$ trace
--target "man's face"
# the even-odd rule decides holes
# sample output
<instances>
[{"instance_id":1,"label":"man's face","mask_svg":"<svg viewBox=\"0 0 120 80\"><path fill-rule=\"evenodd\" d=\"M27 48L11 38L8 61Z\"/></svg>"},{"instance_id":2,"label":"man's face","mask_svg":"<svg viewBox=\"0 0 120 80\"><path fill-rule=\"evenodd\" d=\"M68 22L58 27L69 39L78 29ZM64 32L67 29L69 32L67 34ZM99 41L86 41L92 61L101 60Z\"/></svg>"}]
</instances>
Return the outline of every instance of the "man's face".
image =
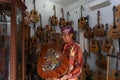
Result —
<instances>
[{"instance_id":1,"label":"man's face","mask_svg":"<svg viewBox=\"0 0 120 80\"><path fill-rule=\"evenodd\" d=\"M62 36L63 39L65 43L70 43L70 42L72 39L72 34L67 34L63 33Z\"/></svg>"}]
</instances>

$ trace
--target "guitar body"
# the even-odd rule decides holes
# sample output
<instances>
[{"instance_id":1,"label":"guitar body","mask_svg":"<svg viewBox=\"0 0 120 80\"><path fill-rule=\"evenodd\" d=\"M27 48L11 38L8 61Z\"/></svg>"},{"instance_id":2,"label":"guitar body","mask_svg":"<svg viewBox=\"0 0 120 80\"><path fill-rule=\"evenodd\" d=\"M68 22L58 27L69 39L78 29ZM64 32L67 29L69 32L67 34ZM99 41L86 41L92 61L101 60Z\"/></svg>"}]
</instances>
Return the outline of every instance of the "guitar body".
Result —
<instances>
[{"instance_id":1,"label":"guitar body","mask_svg":"<svg viewBox=\"0 0 120 80\"><path fill-rule=\"evenodd\" d=\"M109 37L115 39L120 38L120 34L119 36L120 33L119 30L120 32L120 28L119 28L116 26L110 26L110 28L108 32Z\"/></svg>"},{"instance_id":2,"label":"guitar body","mask_svg":"<svg viewBox=\"0 0 120 80\"><path fill-rule=\"evenodd\" d=\"M96 74L94 76L94 80L105 80L105 74L101 71L97 71L93 74Z\"/></svg>"},{"instance_id":3,"label":"guitar body","mask_svg":"<svg viewBox=\"0 0 120 80\"><path fill-rule=\"evenodd\" d=\"M97 40L93 39L91 40L90 41L90 47L89 45L90 52L97 53L100 51L99 44L99 42Z\"/></svg>"},{"instance_id":4,"label":"guitar body","mask_svg":"<svg viewBox=\"0 0 120 80\"><path fill-rule=\"evenodd\" d=\"M120 4L116 7L117 9L117 10L115 14L116 19L117 18L120 18Z\"/></svg>"},{"instance_id":5,"label":"guitar body","mask_svg":"<svg viewBox=\"0 0 120 80\"><path fill-rule=\"evenodd\" d=\"M53 78L55 78L63 76L68 70L68 63L67 58L64 57L66 56L62 56L62 53L57 52L57 51L54 46L53 48L49 43L47 43L43 45L41 49L42 50L40 54L42 54L38 57L37 64L37 69L38 75L45 79L48 79L53 80Z\"/></svg>"},{"instance_id":6,"label":"guitar body","mask_svg":"<svg viewBox=\"0 0 120 80\"><path fill-rule=\"evenodd\" d=\"M43 39L44 37L44 32L42 27L37 27L37 32L36 33L37 37Z\"/></svg>"},{"instance_id":7,"label":"guitar body","mask_svg":"<svg viewBox=\"0 0 120 80\"><path fill-rule=\"evenodd\" d=\"M110 49L112 45L112 40L107 38L105 38L102 43L102 51L106 53L109 53Z\"/></svg>"},{"instance_id":8,"label":"guitar body","mask_svg":"<svg viewBox=\"0 0 120 80\"><path fill-rule=\"evenodd\" d=\"M85 38L89 39L93 37L93 33L91 28L89 27L88 26L85 30L84 35Z\"/></svg>"},{"instance_id":9,"label":"guitar body","mask_svg":"<svg viewBox=\"0 0 120 80\"><path fill-rule=\"evenodd\" d=\"M24 22L25 25L29 25L31 21L30 19L30 15L28 11L23 12L25 13Z\"/></svg>"},{"instance_id":10,"label":"guitar body","mask_svg":"<svg viewBox=\"0 0 120 80\"><path fill-rule=\"evenodd\" d=\"M66 26L71 26L72 24L70 21L66 21Z\"/></svg>"},{"instance_id":11,"label":"guitar body","mask_svg":"<svg viewBox=\"0 0 120 80\"><path fill-rule=\"evenodd\" d=\"M95 27L94 32L94 36L97 37L101 37L105 36L105 32L106 33L104 29L104 25L102 24L97 24Z\"/></svg>"},{"instance_id":12,"label":"guitar body","mask_svg":"<svg viewBox=\"0 0 120 80\"><path fill-rule=\"evenodd\" d=\"M52 21L51 22L53 26L57 26L58 25L58 21L56 16L54 14L52 17Z\"/></svg>"},{"instance_id":13,"label":"guitar body","mask_svg":"<svg viewBox=\"0 0 120 80\"><path fill-rule=\"evenodd\" d=\"M113 25L111 25L107 35L108 34L111 38L116 39L116 38L120 38L120 25L119 25L119 18L118 18L118 15L115 14L119 12L118 10L119 10L119 8L116 10L116 6L113 6ZM117 11L117 12L116 12ZM116 21L117 20L117 21Z\"/></svg>"},{"instance_id":14,"label":"guitar body","mask_svg":"<svg viewBox=\"0 0 120 80\"><path fill-rule=\"evenodd\" d=\"M96 65L101 69L106 70L107 66L107 61L105 57L102 53L98 53L97 56L98 57L96 61Z\"/></svg>"},{"instance_id":15,"label":"guitar body","mask_svg":"<svg viewBox=\"0 0 120 80\"><path fill-rule=\"evenodd\" d=\"M109 80L120 80L120 71L112 70L112 74L109 76ZM118 76L117 77L117 75L118 75Z\"/></svg>"},{"instance_id":16,"label":"guitar body","mask_svg":"<svg viewBox=\"0 0 120 80\"><path fill-rule=\"evenodd\" d=\"M30 18L33 23L35 23L39 21L40 19L39 14L38 16L38 11L34 10L33 11L32 9Z\"/></svg>"},{"instance_id":17,"label":"guitar body","mask_svg":"<svg viewBox=\"0 0 120 80\"><path fill-rule=\"evenodd\" d=\"M66 26L66 23L64 18L62 16L60 19L59 25L62 26Z\"/></svg>"},{"instance_id":18,"label":"guitar body","mask_svg":"<svg viewBox=\"0 0 120 80\"><path fill-rule=\"evenodd\" d=\"M66 23L64 17L64 11L62 7L61 9L62 17L60 19L59 25L62 26L66 26Z\"/></svg>"},{"instance_id":19,"label":"guitar body","mask_svg":"<svg viewBox=\"0 0 120 80\"><path fill-rule=\"evenodd\" d=\"M37 37L33 36L30 40L29 52L32 53L34 53L39 47L40 49L38 42L37 44L38 38Z\"/></svg>"},{"instance_id":20,"label":"guitar body","mask_svg":"<svg viewBox=\"0 0 120 80\"><path fill-rule=\"evenodd\" d=\"M81 29L85 29L86 27L86 18L84 17L80 17L82 18L78 19L78 27Z\"/></svg>"}]
</instances>

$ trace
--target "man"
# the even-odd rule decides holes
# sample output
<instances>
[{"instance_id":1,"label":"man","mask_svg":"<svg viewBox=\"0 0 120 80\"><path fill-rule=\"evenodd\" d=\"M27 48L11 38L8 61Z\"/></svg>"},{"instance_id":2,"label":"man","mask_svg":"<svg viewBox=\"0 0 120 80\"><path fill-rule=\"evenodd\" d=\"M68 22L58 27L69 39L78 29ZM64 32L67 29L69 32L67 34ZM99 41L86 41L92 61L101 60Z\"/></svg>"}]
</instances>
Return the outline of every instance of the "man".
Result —
<instances>
[{"instance_id":1,"label":"man","mask_svg":"<svg viewBox=\"0 0 120 80\"><path fill-rule=\"evenodd\" d=\"M69 65L69 70L68 71L63 77L55 79L56 80L78 80L79 76L80 75L82 70L83 56L82 57L83 53L82 55L82 49L81 49L79 44L73 40L73 36L74 32L73 27L69 26L65 26L67 27L62 27L61 29L63 41L65 42L65 44L63 48L63 55L64 53L67 57Z\"/></svg>"}]
</instances>

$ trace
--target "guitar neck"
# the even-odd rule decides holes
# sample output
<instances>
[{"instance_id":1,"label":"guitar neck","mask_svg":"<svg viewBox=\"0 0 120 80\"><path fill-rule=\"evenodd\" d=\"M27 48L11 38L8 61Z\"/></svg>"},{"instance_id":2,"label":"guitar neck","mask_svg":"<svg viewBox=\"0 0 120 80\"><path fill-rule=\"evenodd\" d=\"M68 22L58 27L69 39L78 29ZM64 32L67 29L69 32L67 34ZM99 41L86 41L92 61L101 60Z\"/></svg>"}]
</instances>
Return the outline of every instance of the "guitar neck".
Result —
<instances>
[{"instance_id":1,"label":"guitar neck","mask_svg":"<svg viewBox=\"0 0 120 80\"><path fill-rule=\"evenodd\" d=\"M116 25L115 16L116 6L113 6L113 26L115 29Z\"/></svg>"},{"instance_id":2,"label":"guitar neck","mask_svg":"<svg viewBox=\"0 0 120 80\"><path fill-rule=\"evenodd\" d=\"M62 16L64 19L64 11L62 7L61 12L62 12Z\"/></svg>"},{"instance_id":3,"label":"guitar neck","mask_svg":"<svg viewBox=\"0 0 120 80\"><path fill-rule=\"evenodd\" d=\"M39 14L40 18L40 27L42 27L42 18L41 14Z\"/></svg>"},{"instance_id":4,"label":"guitar neck","mask_svg":"<svg viewBox=\"0 0 120 80\"><path fill-rule=\"evenodd\" d=\"M53 5L54 14L56 17L56 9L55 5Z\"/></svg>"},{"instance_id":5,"label":"guitar neck","mask_svg":"<svg viewBox=\"0 0 120 80\"><path fill-rule=\"evenodd\" d=\"M98 26L100 23L100 11L97 12L97 16Z\"/></svg>"},{"instance_id":6,"label":"guitar neck","mask_svg":"<svg viewBox=\"0 0 120 80\"><path fill-rule=\"evenodd\" d=\"M82 12L83 6L81 4L81 18L82 16Z\"/></svg>"},{"instance_id":7,"label":"guitar neck","mask_svg":"<svg viewBox=\"0 0 120 80\"><path fill-rule=\"evenodd\" d=\"M33 0L34 7L34 11L36 9L35 2L35 0Z\"/></svg>"}]
</instances>

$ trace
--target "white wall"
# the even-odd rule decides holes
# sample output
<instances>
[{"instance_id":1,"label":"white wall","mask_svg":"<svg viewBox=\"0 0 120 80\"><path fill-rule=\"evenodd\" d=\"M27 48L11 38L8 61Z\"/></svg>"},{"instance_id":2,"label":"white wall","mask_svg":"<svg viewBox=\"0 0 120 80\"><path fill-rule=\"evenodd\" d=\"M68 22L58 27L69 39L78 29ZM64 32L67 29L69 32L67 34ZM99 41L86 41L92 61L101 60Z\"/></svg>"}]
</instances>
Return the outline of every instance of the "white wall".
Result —
<instances>
[{"instance_id":1,"label":"white wall","mask_svg":"<svg viewBox=\"0 0 120 80\"><path fill-rule=\"evenodd\" d=\"M84 16L90 15L88 16L90 16L90 20L89 23L90 27L94 27L97 23L97 11L100 10L101 14L101 18L100 23L104 24L108 23L109 25L113 23L113 13L112 9L114 5L116 5L120 4L120 0L110 0L111 2L112 3L108 6L105 6L105 7L94 10L92 10L89 8L89 4L93 1L95 0L80 0L67 7L66 8L66 12L69 11L71 15L70 18L71 19L74 21L74 25L73 26L75 30L78 30L78 22L77 20L81 17L80 10L81 4L82 4L84 8L83 15ZM79 31L78 35L79 35L80 40L79 41L82 48L84 51L84 41L86 45L85 46L86 51L88 48L88 43L86 39L84 38L83 37L83 32L85 31ZM91 52L91 56L92 57L88 58L88 63L90 64L90 68L94 70L98 69L97 68L95 65L95 61L97 57L93 54ZM118 52L119 50L119 45L118 47L119 43L118 45L118 39L114 39L113 42L115 48L115 52ZM110 58L111 60L110 67L111 69L115 69L115 60L114 58ZM118 68L120 69L120 65L119 66ZM76 13L77 11L77 15ZM114 52L113 54L115 54ZM120 62L118 63L120 64Z\"/></svg>"}]
</instances>

